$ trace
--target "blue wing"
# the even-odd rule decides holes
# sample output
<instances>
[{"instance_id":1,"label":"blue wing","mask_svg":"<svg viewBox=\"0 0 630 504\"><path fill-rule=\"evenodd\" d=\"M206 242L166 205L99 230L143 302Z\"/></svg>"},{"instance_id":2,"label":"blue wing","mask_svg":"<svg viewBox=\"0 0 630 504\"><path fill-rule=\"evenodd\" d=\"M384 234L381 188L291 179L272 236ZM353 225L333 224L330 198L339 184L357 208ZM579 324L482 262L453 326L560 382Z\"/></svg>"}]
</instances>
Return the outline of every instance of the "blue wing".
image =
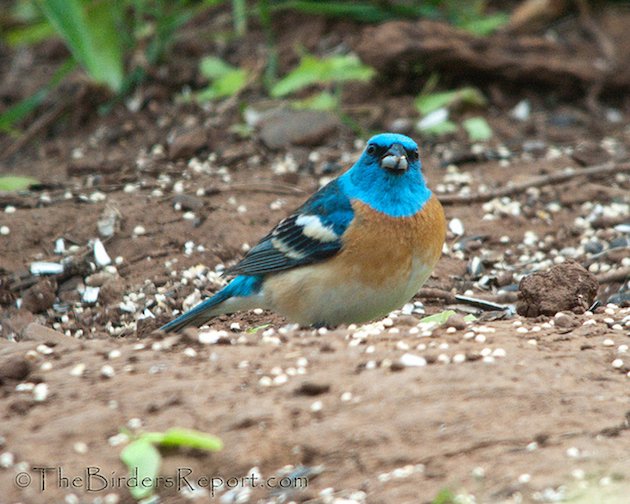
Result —
<instances>
[{"instance_id":1,"label":"blue wing","mask_svg":"<svg viewBox=\"0 0 630 504\"><path fill-rule=\"evenodd\" d=\"M285 270L298 266L317 262L336 254L342 247L341 237L354 217L354 213L350 201L336 180L334 180L312 196L295 212L283 220L266 236L236 265L228 270L228 274L261 275Z\"/></svg>"}]
</instances>

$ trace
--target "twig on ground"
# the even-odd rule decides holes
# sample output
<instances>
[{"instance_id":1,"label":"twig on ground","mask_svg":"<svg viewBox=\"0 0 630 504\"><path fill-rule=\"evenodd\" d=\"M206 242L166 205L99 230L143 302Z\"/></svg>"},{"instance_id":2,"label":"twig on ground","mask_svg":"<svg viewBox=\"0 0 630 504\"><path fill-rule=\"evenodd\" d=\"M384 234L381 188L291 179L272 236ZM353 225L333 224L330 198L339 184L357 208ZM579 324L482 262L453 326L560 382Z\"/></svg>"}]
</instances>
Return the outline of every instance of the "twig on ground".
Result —
<instances>
[{"instance_id":1,"label":"twig on ground","mask_svg":"<svg viewBox=\"0 0 630 504\"><path fill-rule=\"evenodd\" d=\"M630 280L630 267L623 268L611 271L601 274L597 275L597 279L600 284L612 283L619 282L624 282Z\"/></svg>"},{"instance_id":2,"label":"twig on ground","mask_svg":"<svg viewBox=\"0 0 630 504\"><path fill-rule=\"evenodd\" d=\"M562 183L581 176L608 175L630 171L630 162L620 163L611 162L582 169L576 168L569 171L564 171L541 176L510 186L498 188L486 193L475 193L468 195L439 195L439 199L442 204L450 205L486 202L496 198L515 195L523 192L532 187L540 187Z\"/></svg>"}]
</instances>

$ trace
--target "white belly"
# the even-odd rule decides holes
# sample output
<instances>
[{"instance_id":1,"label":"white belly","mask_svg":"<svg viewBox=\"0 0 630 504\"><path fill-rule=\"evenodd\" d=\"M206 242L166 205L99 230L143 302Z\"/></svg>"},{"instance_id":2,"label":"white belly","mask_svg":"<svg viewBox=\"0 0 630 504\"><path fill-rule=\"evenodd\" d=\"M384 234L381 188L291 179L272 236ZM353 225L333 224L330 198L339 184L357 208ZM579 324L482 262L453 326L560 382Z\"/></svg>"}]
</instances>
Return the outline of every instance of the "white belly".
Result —
<instances>
[{"instance_id":1,"label":"white belly","mask_svg":"<svg viewBox=\"0 0 630 504\"><path fill-rule=\"evenodd\" d=\"M411 299L430 275L433 265L425 265L418 259L413 259L411 270L392 277L379 286L366 286L357 276L347 271L345 276L341 276L331 269L323 268L319 265L301 267L275 276L267 280L263 294L268 307L282 314L292 321L305 325L337 325L343 323L361 323L385 316L391 311L399 308Z\"/></svg>"}]
</instances>

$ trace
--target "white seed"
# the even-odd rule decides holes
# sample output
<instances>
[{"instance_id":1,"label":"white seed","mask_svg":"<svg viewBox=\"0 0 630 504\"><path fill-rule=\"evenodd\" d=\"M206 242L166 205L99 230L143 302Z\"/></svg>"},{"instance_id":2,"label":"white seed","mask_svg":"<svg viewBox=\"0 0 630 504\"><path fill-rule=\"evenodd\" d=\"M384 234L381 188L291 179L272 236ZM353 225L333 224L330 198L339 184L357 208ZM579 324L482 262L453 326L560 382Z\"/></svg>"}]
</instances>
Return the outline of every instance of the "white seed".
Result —
<instances>
[{"instance_id":1,"label":"white seed","mask_svg":"<svg viewBox=\"0 0 630 504\"><path fill-rule=\"evenodd\" d=\"M409 353L404 353L400 359L400 363L404 366L409 367L422 367L427 365L427 362L425 358Z\"/></svg>"},{"instance_id":2,"label":"white seed","mask_svg":"<svg viewBox=\"0 0 630 504\"><path fill-rule=\"evenodd\" d=\"M34 387L33 392L33 396L35 401L40 402L45 401L47 398L49 392L48 385L45 383L39 383Z\"/></svg>"},{"instance_id":3,"label":"white seed","mask_svg":"<svg viewBox=\"0 0 630 504\"><path fill-rule=\"evenodd\" d=\"M100 371L101 376L105 378L110 378L114 376L115 372L113 367L109 365L103 365Z\"/></svg>"},{"instance_id":4,"label":"white seed","mask_svg":"<svg viewBox=\"0 0 630 504\"><path fill-rule=\"evenodd\" d=\"M621 359L616 359L611 362L612 367L619 369L618 368L624 367L624 361Z\"/></svg>"}]
</instances>

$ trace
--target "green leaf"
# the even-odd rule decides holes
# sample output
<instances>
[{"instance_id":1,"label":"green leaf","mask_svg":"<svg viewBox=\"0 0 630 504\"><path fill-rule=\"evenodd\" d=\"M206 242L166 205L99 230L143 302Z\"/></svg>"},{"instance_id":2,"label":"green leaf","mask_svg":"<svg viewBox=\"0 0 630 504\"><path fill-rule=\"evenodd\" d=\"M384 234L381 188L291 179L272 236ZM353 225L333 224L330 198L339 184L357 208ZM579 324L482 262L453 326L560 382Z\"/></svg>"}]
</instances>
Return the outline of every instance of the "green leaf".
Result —
<instances>
[{"instance_id":1,"label":"green leaf","mask_svg":"<svg viewBox=\"0 0 630 504\"><path fill-rule=\"evenodd\" d=\"M196 98L198 102L209 101L236 95L239 92L246 86L248 79L248 72L243 69L235 69L213 81L212 84L205 89L196 94Z\"/></svg>"},{"instance_id":2,"label":"green leaf","mask_svg":"<svg viewBox=\"0 0 630 504\"><path fill-rule=\"evenodd\" d=\"M152 494L154 489L153 486L145 486L143 483L144 478L151 478L151 482L155 482L158 475L161 463L161 457L159 452L152 443L142 438L141 438L127 445L121 453L120 458L130 471L130 477L137 477L137 485L128 487L131 494L137 501Z\"/></svg>"},{"instance_id":3,"label":"green leaf","mask_svg":"<svg viewBox=\"0 0 630 504\"><path fill-rule=\"evenodd\" d=\"M203 58L200 63L200 71L203 76L211 80L225 76L236 69L218 57L209 56Z\"/></svg>"},{"instance_id":4,"label":"green leaf","mask_svg":"<svg viewBox=\"0 0 630 504\"><path fill-rule=\"evenodd\" d=\"M472 142L489 140L493 135L493 131L485 119L485 118L479 116L467 119L462 122L462 125L466 131L470 140Z\"/></svg>"},{"instance_id":5,"label":"green leaf","mask_svg":"<svg viewBox=\"0 0 630 504\"><path fill-rule=\"evenodd\" d=\"M306 14L327 16L329 17L350 19L361 22L370 23L376 23L398 18L409 18L413 19L427 15L435 15L436 10L433 6L415 5L417 2L411 2L412 5L406 5L401 2L365 2L361 3L355 2L325 1L317 0L291 0L283 2L279 2L274 6L274 10L296 10Z\"/></svg>"},{"instance_id":6,"label":"green leaf","mask_svg":"<svg viewBox=\"0 0 630 504\"><path fill-rule=\"evenodd\" d=\"M368 81L374 74L374 70L360 61L358 57L349 54L320 58L310 55L304 55L298 66L272 87L271 92L272 97L282 97L315 84L327 84L348 81Z\"/></svg>"},{"instance_id":7,"label":"green leaf","mask_svg":"<svg viewBox=\"0 0 630 504\"><path fill-rule=\"evenodd\" d=\"M93 80L106 85L115 92L120 91L123 85L124 75L122 46L116 24L117 14L121 14L114 1L99 0L84 7L82 0L36 0L48 20L65 41L73 55L86 70Z\"/></svg>"},{"instance_id":8,"label":"green leaf","mask_svg":"<svg viewBox=\"0 0 630 504\"><path fill-rule=\"evenodd\" d=\"M457 313L453 310L446 310L423 318L418 322L423 324L433 323L437 325L444 325L451 316ZM470 322L476 320L475 316L471 314L464 316L464 321Z\"/></svg>"},{"instance_id":9,"label":"green leaf","mask_svg":"<svg viewBox=\"0 0 630 504\"><path fill-rule=\"evenodd\" d=\"M431 504L456 504L455 495L453 492L448 489L441 489L436 496L432 501Z\"/></svg>"},{"instance_id":10,"label":"green leaf","mask_svg":"<svg viewBox=\"0 0 630 504\"><path fill-rule=\"evenodd\" d=\"M415 101L415 105L417 109L422 115L426 115L433 111L443 107L451 108L458 105L485 106L487 102L482 93L477 89L473 87L466 87L461 89L457 90L427 94L423 94L417 97Z\"/></svg>"},{"instance_id":11,"label":"green leaf","mask_svg":"<svg viewBox=\"0 0 630 504\"><path fill-rule=\"evenodd\" d=\"M269 323L265 324L263 324L258 326L252 327L247 329L246 332L248 334L254 334L260 330L264 329L272 325Z\"/></svg>"},{"instance_id":12,"label":"green leaf","mask_svg":"<svg viewBox=\"0 0 630 504\"><path fill-rule=\"evenodd\" d=\"M442 122L426 128L422 128L421 131L428 134L438 136L452 133L456 132L458 128L456 124L450 120L446 120Z\"/></svg>"},{"instance_id":13,"label":"green leaf","mask_svg":"<svg viewBox=\"0 0 630 504\"><path fill-rule=\"evenodd\" d=\"M168 447L185 447L210 451L220 451L223 447L223 443L218 437L198 431L190 429L178 428L172 428L161 434L161 438L158 442L161 446Z\"/></svg>"},{"instance_id":14,"label":"green leaf","mask_svg":"<svg viewBox=\"0 0 630 504\"><path fill-rule=\"evenodd\" d=\"M489 35L508 23L510 16L504 13L498 13L491 15L473 19L459 24L459 27L476 35L483 36Z\"/></svg>"},{"instance_id":15,"label":"green leaf","mask_svg":"<svg viewBox=\"0 0 630 504\"><path fill-rule=\"evenodd\" d=\"M292 102L292 107L299 109L324 110L333 110L337 109L339 105L339 101L337 96L329 92L323 91L323 92L312 95L302 100L297 100Z\"/></svg>"},{"instance_id":16,"label":"green leaf","mask_svg":"<svg viewBox=\"0 0 630 504\"><path fill-rule=\"evenodd\" d=\"M34 178L25 176L0 176L0 191L19 191L28 189L31 185L39 184L38 180Z\"/></svg>"}]
</instances>

